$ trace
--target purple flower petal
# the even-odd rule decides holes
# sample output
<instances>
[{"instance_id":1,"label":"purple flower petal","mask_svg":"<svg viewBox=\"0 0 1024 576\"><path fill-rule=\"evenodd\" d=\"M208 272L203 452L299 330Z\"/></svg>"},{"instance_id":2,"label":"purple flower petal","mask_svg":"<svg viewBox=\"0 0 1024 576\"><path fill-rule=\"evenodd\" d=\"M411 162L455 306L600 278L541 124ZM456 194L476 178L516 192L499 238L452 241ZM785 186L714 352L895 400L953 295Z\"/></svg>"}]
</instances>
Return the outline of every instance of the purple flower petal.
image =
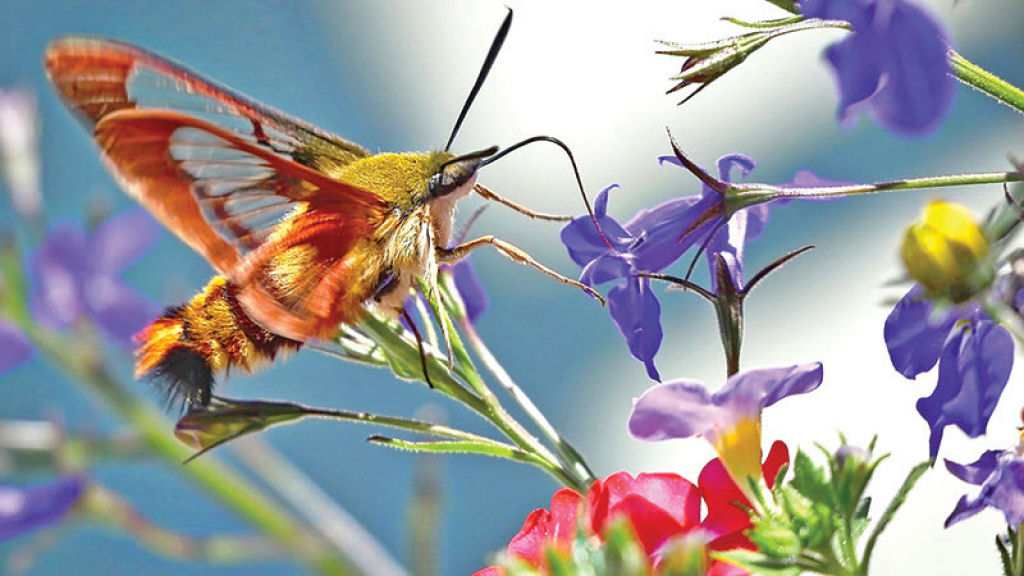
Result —
<instances>
[{"instance_id":1,"label":"purple flower petal","mask_svg":"<svg viewBox=\"0 0 1024 576\"><path fill-rule=\"evenodd\" d=\"M708 436L716 430L724 430L743 418L759 418L761 410L788 396L812 391L821 384L823 376L822 363L815 362L788 367L755 369L732 376L721 390L710 395L701 383L686 379L676 380L653 386L635 401L629 424L630 431L635 437L646 440L662 440L674 438L684 438L696 435Z\"/></svg>"},{"instance_id":2,"label":"purple flower petal","mask_svg":"<svg viewBox=\"0 0 1024 576\"><path fill-rule=\"evenodd\" d=\"M729 378L725 386L713 396L714 402L720 405L752 406L759 410L767 407L790 395L807 393L819 387L823 379L823 367L820 361L787 367L753 369L739 373Z\"/></svg>"},{"instance_id":3,"label":"purple flower petal","mask_svg":"<svg viewBox=\"0 0 1024 576\"><path fill-rule=\"evenodd\" d=\"M930 456L934 458L937 454L945 426L956 425L970 437L977 437L985 432L990 417L1008 380L1013 362L1013 341L1006 329L988 320L981 320L964 326L952 334L946 343L939 360L939 375L937 385L932 395L918 400L917 409L929 424L931 430L930 443Z\"/></svg>"},{"instance_id":4,"label":"purple flower petal","mask_svg":"<svg viewBox=\"0 0 1024 576\"><path fill-rule=\"evenodd\" d=\"M960 498L953 511L944 523L944 527L948 528L954 524L971 517L975 515L988 506L979 498L972 501L965 495Z\"/></svg>"},{"instance_id":5,"label":"purple flower petal","mask_svg":"<svg viewBox=\"0 0 1024 576\"><path fill-rule=\"evenodd\" d=\"M977 476L972 478L974 484L981 484L981 488L977 497L972 501L966 496L962 497L945 523L946 527L974 515L987 506L1003 511L1008 526L1017 527L1024 521L1024 460L1013 450L1008 451L989 451L995 454L994 465L988 466L988 461L983 468L989 473L983 478ZM981 459L992 460L987 451ZM974 472L981 473L981 467ZM983 460L979 461L969 466L974 466Z\"/></svg>"},{"instance_id":6,"label":"purple flower petal","mask_svg":"<svg viewBox=\"0 0 1024 576\"><path fill-rule=\"evenodd\" d=\"M89 278L85 285L84 294L86 307L92 319L104 333L116 344L129 349L133 344L133 337L149 323L160 316L161 308L115 277L98 275Z\"/></svg>"},{"instance_id":7,"label":"purple flower petal","mask_svg":"<svg viewBox=\"0 0 1024 576\"><path fill-rule=\"evenodd\" d=\"M8 539L55 523L64 518L83 493L85 486L85 479L79 476L71 476L51 483L27 487L13 486L0 486L0 541Z\"/></svg>"},{"instance_id":8,"label":"purple flower petal","mask_svg":"<svg viewBox=\"0 0 1024 576\"><path fill-rule=\"evenodd\" d=\"M24 334L13 325L4 321L0 321L0 374L7 372L23 362L28 360L33 354L33 347Z\"/></svg>"},{"instance_id":9,"label":"purple flower petal","mask_svg":"<svg viewBox=\"0 0 1024 576\"><path fill-rule=\"evenodd\" d=\"M840 93L839 117L845 123L861 110L866 109L879 124L896 134L912 136L924 135L934 130L951 107L955 86L946 54L949 37L941 26L929 13L907 0L804 0L801 4L801 12L808 17L845 20L851 23L854 31L845 39L826 49L826 57L834 69Z\"/></svg>"},{"instance_id":10,"label":"purple flower petal","mask_svg":"<svg viewBox=\"0 0 1024 576\"><path fill-rule=\"evenodd\" d=\"M756 161L752 158L743 154L735 153L721 156L717 161L717 166L719 174L719 179L725 182L733 182L731 174L733 168L738 168L741 172L741 177L747 176L756 166Z\"/></svg>"},{"instance_id":11,"label":"purple flower petal","mask_svg":"<svg viewBox=\"0 0 1024 576\"><path fill-rule=\"evenodd\" d=\"M630 434L639 439L654 441L691 437L704 434L719 423L719 414L703 384L695 380L679 379L650 387L640 398L636 399L628 423Z\"/></svg>"},{"instance_id":12,"label":"purple flower petal","mask_svg":"<svg viewBox=\"0 0 1024 576\"><path fill-rule=\"evenodd\" d=\"M133 264L144 254L151 249L159 237L161 228L158 222L145 210L138 208L120 212L99 225L89 239L88 248L95 271L111 274L118 274Z\"/></svg>"},{"instance_id":13,"label":"purple flower petal","mask_svg":"<svg viewBox=\"0 0 1024 576\"><path fill-rule=\"evenodd\" d=\"M624 278L630 275L634 270L629 261L628 256L613 251L609 251L592 260L584 266L579 278L580 282L592 287L614 280Z\"/></svg>"},{"instance_id":14,"label":"purple flower petal","mask_svg":"<svg viewBox=\"0 0 1024 576\"><path fill-rule=\"evenodd\" d=\"M949 332L956 320L954 315L946 313L936 317L930 301L926 299L920 286L915 285L898 303L887 318L884 329L884 338L894 368L907 378L912 378L921 373L929 371L938 360Z\"/></svg>"},{"instance_id":15,"label":"purple flower petal","mask_svg":"<svg viewBox=\"0 0 1024 576\"><path fill-rule=\"evenodd\" d=\"M30 299L30 307L35 318L45 326L56 329L66 327L82 312L83 303L81 298L84 280L89 274L89 257L86 247L85 235L79 227L68 225L61 225L50 231L43 245L34 256L32 260L32 275L34 283Z\"/></svg>"},{"instance_id":16,"label":"purple flower petal","mask_svg":"<svg viewBox=\"0 0 1024 576\"><path fill-rule=\"evenodd\" d=\"M945 464L948 471L958 478L968 483L976 485L981 485L987 477L991 475L997 464L998 458L1002 451L994 450L988 450L978 460L973 463L966 465L962 465L946 459Z\"/></svg>"},{"instance_id":17,"label":"purple flower petal","mask_svg":"<svg viewBox=\"0 0 1024 576\"><path fill-rule=\"evenodd\" d=\"M117 215L100 225L88 240L80 227L69 225L58 226L49 232L43 245L32 258L31 269L34 282L29 301L31 311L40 324L55 329L65 328L84 312L109 337L117 344L132 346L132 336L160 314L160 308L132 289L119 278L119 273L152 246L158 230L154 220L142 210L133 210Z\"/></svg>"},{"instance_id":18,"label":"purple flower petal","mask_svg":"<svg viewBox=\"0 0 1024 576\"><path fill-rule=\"evenodd\" d=\"M645 364L649 377L660 382L660 376L654 364L654 357L660 347L663 334L660 322L660 305L656 297L651 291L649 282L646 278L630 277L625 283L617 285L610 289L607 296L610 315L621 333L626 340L632 355Z\"/></svg>"},{"instance_id":19,"label":"purple flower petal","mask_svg":"<svg viewBox=\"0 0 1024 576\"><path fill-rule=\"evenodd\" d=\"M795 172L792 181L778 186L782 188L809 188L830 187L854 185L858 183L853 181L837 180L821 178L811 171L804 169L800 169Z\"/></svg>"},{"instance_id":20,"label":"purple flower petal","mask_svg":"<svg viewBox=\"0 0 1024 576\"><path fill-rule=\"evenodd\" d=\"M594 208L595 217L600 225L604 238L602 238L589 214L575 218L562 229L560 236L571 257L576 264L583 267L593 260L616 250L625 250L632 240L628 232L616 221L607 215L606 209L609 191L619 186L614 184L602 190L595 199ZM605 242L605 237L613 245L611 249Z\"/></svg>"},{"instance_id":21,"label":"purple flower petal","mask_svg":"<svg viewBox=\"0 0 1024 576\"><path fill-rule=\"evenodd\" d=\"M630 250L635 256L634 265L635 269L650 272L660 272L679 259L689 248L703 240L709 230L719 222L720 218L707 216L721 207L722 201L715 193L709 195L684 197L670 200L640 212L625 224L625 229L636 238Z\"/></svg>"},{"instance_id":22,"label":"purple flower petal","mask_svg":"<svg viewBox=\"0 0 1024 576\"><path fill-rule=\"evenodd\" d=\"M452 270L455 285L466 307L467 319L473 325L477 318L490 307L489 297L478 277L473 264L468 256L455 264Z\"/></svg>"}]
</instances>

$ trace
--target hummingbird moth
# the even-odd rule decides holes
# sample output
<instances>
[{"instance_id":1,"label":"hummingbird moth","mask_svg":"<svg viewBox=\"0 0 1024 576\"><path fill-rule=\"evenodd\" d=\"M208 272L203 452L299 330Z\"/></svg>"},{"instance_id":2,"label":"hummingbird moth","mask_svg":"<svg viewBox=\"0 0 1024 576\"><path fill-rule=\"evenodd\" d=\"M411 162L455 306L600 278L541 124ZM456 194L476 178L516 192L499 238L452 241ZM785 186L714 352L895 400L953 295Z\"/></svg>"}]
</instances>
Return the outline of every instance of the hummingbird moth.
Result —
<instances>
[{"instance_id":1,"label":"hummingbird moth","mask_svg":"<svg viewBox=\"0 0 1024 576\"><path fill-rule=\"evenodd\" d=\"M527 143L543 140L562 146L577 169L567 146L548 136L531 137L498 153L497 146L460 156L448 151L509 30L512 14L509 10L443 151L372 154L361 146L246 97L141 48L105 39L71 37L54 40L45 51L47 76L63 100L91 132L109 169L127 192L212 265L218 275L188 303L169 309L140 333L136 376L161 381L170 397L204 406L211 401L214 376L234 366L250 370L308 341L330 337L342 323L357 324L369 307L399 315L414 281L421 278L436 295L438 263L456 261L477 247L491 245L520 263L529 264L600 299L590 288L553 272L515 246L489 235L451 247L455 202L474 191L534 217L545 217L504 199L476 182L477 169Z\"/></svg>"}]
</instances>

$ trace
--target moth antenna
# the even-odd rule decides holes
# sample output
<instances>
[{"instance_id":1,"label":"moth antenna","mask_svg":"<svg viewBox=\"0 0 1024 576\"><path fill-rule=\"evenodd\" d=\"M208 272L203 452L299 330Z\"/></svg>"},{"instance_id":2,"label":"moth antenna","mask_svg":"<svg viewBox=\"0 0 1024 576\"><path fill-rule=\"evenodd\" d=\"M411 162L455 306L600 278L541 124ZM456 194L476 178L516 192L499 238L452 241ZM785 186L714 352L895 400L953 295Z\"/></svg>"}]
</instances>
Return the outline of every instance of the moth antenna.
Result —
<instances>
[{"instance_id":1,"label":"moth antenna","mask_svg":"<svg viewBox=\"0 0 1024 576\"><path fill-rule=\"evenodd\" d=\"M421 362L421 366L425 381L430 389L434 389L435 387L430 378L428 368L426 352L422 336L414 320L405 308L403 307L401 312L402 316L408 324L412 331L416 339Z\"/></svg>"},{"instance_id":2,"label":"moth antenna","mask_svg":"<svg viewBox=\"0 0 1024 576\"><path fill-rule=\"evenodd\" d=\"M528 138L516 143L501 151L481 161L479 167L483 167L497 160L522 147L535 142L548 142L554 144L562 149L567 155L569 159L585 206L601 238L609 249L613 249L613 246L604 233L596 217L586 193L578 167L570 148L563 142L555 137L543 135Z\"/></svg>"},{"instance_id":3,"label":"moth antenna","mask_svg":"<svg viewBox=\"0 0 1024 576\"><path fill-rule=\"evenodd\" d=\"M449 150L471 106L488 75L499 53L511 27L513 12L511 8L507 8L508 12L491 45L481 69L458 117L444 150Z\"/></svg>"}]
</instances>

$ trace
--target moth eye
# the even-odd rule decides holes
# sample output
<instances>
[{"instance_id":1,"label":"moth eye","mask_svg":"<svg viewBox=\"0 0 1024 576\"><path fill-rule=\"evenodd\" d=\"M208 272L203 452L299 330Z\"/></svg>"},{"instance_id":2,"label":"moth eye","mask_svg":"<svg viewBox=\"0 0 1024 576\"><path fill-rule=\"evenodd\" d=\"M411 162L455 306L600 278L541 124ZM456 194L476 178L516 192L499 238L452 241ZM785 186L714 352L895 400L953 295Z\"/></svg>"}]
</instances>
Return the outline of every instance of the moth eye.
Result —
<instances>
[{"instance_id":1,"label":"moth eye","mask_svg":"<svg viewBox=\"0 0 1024 576\"><path fill-rule=\"evenodd\" d=\"M430 177L428 184L428 189L431 196L435 197L443 195L447 193L446 187L444 181L444 176L443 172L439 172Z\"/></svg>"}]
</instances>

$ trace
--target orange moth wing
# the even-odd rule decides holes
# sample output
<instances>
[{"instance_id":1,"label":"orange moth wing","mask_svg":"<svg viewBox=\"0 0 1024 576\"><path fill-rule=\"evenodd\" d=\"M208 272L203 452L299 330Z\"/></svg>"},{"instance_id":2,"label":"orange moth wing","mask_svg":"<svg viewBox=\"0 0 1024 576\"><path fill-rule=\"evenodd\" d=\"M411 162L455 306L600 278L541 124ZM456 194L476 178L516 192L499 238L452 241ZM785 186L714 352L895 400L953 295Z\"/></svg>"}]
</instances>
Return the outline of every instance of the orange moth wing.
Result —
<instances>
[{"instance_id":1,"label":"orange moth wing","mask_svg":"<svg viewBox=\"0 0 1024 576\"><path fill-rule=\"evenodd\" d=\"M380 223L391 205L374 193L331 177L347 164L368 155L366 149L197 76L181 66L132 46L100 39L68 38L52 42L46 53L47 74L68 106L89 126L107 164L125 189L239 289L238 299L257 322L277 334L300 341L329 334L341 322L355 320L370 283L358 269L359 245Z\"/></svg>"}]
</instances>

